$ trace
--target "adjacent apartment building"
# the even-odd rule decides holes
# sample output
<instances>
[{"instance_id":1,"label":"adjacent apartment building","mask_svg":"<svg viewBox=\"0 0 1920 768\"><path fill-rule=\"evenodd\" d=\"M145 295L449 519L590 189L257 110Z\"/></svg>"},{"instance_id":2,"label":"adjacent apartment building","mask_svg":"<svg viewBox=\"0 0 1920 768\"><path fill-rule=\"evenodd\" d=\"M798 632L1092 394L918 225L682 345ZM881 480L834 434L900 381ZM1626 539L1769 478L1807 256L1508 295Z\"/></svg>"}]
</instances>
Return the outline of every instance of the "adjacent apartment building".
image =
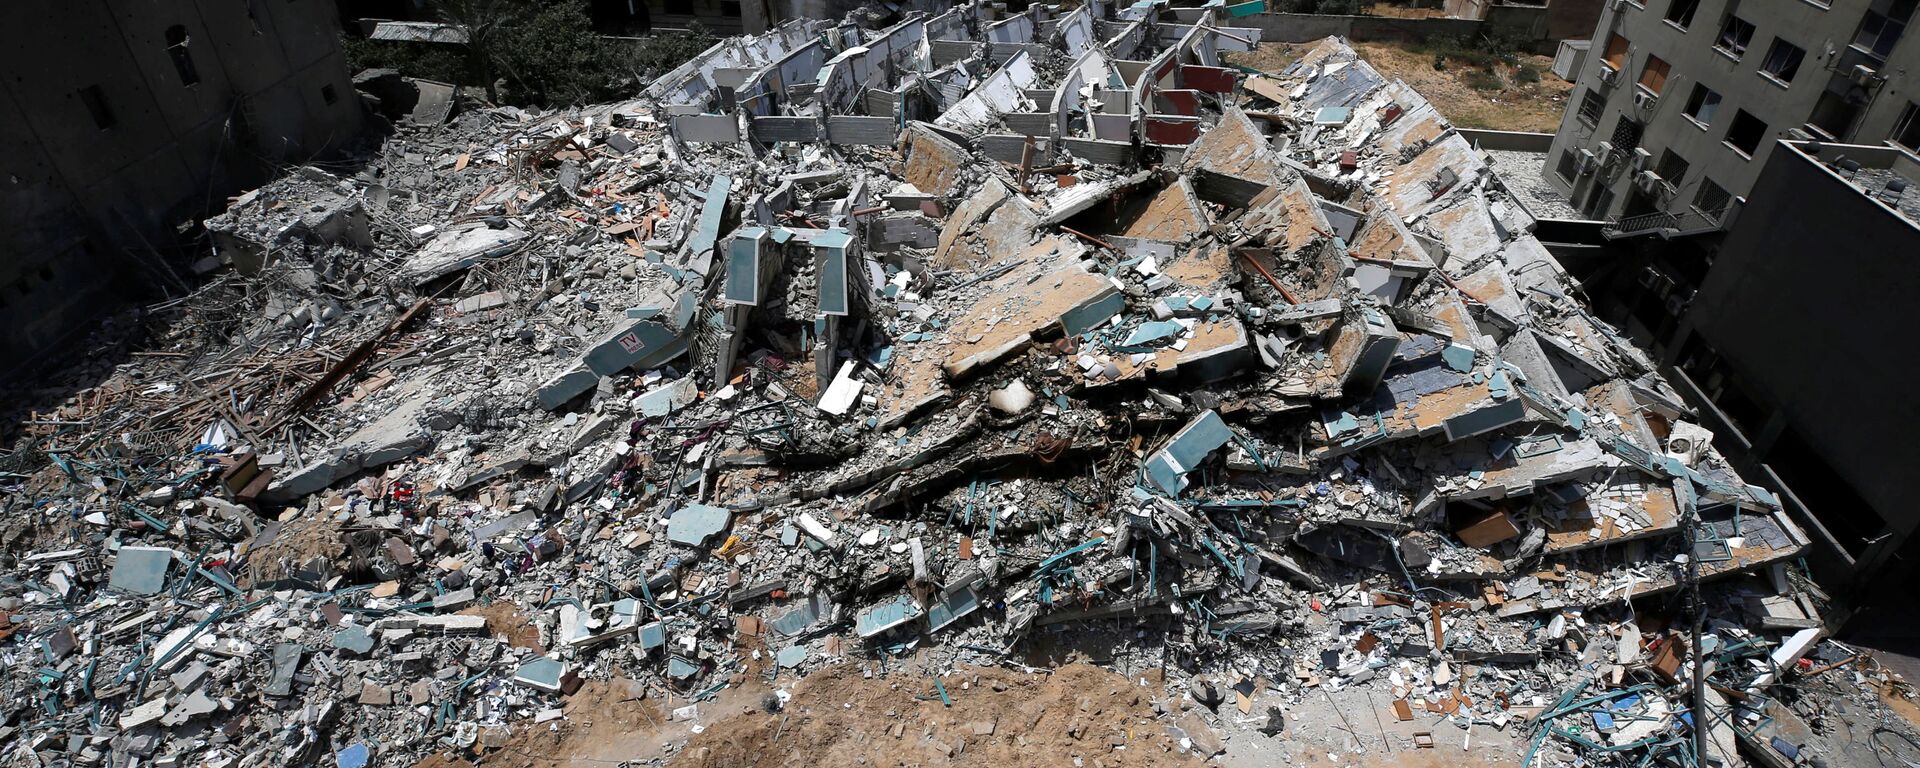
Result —
<instances>
[{"instance_id":1,"label":"adjacent apartment building","mask_svg":"<svg viewBox=\"0 0 1920 768\"><path fill-rule=\"evenodd\" d=\"M300 162L353 142L362 125L362 110L342 54L334 0L12 0L4 5L7 23L0 36L0 163L0 368L0 378L21 373L101 316L131 299L186 287L178 247L186 241L182 225L226 205L226 196L263 182L281 164Z\"/></svg>"},{"instance_id":2,"label":"adjacent apartment building","mask_svg":"<svg viewBox=\"0 0 1920 768\"><path fill-rule=\"evenodd\" d=\"M1810 557L1834 585L1858 578L1864 584L1897 583L1920 563L1920 506L1913 502L1912 475L1920 454L1912 437L1920 432L1920 399L1912 395L1913 382L1920 381L1920 360L1900 351L1900 335L1920 287L1920 158L1900 148L1779 140L1766 147L1772 157L1750 188L1747 210L1722 232L1697 279L1673 267L1692 258L1684 249L1637 249L1613 284L1590 287L1631 308L1667 370L1667 377L1703 415L1724 455L1777 492L1822 547Z\"/></svg>"},{"instance_id":3,"label":"adjacent apartment building","mask_svg":"<svg viewBox=\"0 0 1920 768\"><path fill-rule=\"evenodd\" d=\"M1665 236L1719 230L1736 213L1782 138L1920 148L1920 44L1909 40L1917 0L1613 0L1602 13L1542 174L1590 219L1607 220L1609 236L1652 234Z\"/></svg>"}]
</instances>

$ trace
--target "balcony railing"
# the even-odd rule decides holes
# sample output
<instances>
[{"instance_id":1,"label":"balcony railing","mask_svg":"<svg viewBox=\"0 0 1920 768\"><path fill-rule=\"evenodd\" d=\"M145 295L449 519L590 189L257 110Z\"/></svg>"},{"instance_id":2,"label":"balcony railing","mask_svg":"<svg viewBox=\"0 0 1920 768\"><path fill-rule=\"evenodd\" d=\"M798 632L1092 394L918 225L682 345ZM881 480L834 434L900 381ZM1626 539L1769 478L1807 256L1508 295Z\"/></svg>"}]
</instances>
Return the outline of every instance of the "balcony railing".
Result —
<instances>
[{"instance_id":1,"label":"balcony railing","mask_svg":"<svg viewBox=\"0 0 1920 768\"><path fill-rule=\"evenodd\" d=\"M1678 214L1665 211L1660 211L1632 216L1610 218L1602 228L1602 235L1609 239L1647 235L1657 235L1663 238L1670 238L1718 231L1723 228L1721 222L1697 210L1691 210Z\"/></svg>"}]
</instances>

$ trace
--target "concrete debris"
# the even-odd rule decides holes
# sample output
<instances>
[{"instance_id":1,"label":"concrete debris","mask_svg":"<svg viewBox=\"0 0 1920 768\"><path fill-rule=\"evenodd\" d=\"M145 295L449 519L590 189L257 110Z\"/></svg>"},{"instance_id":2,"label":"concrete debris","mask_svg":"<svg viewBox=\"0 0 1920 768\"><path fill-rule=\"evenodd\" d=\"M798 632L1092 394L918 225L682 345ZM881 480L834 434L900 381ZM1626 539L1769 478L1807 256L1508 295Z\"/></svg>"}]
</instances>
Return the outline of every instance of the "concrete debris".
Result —
<instances>
[{"instance_id":1,"label":"concrete debris","mask_svg":"<svg viewBox=\"0 0 1920 768\"><path fill-rule=\"evenodd\" d=\"M1393 721L1538 733L1536 765L1683 764L1696 658L1740 730L1777 676L1820 648L1822 608L1796 561L1809 542L1773 496L1736 473L1620 334L1596 317L1530 233L1495 221L1487 167L1430 105L1329 37L1248 94L1221 55L1259 42L1228 7L1094 4L1077 7L966 4L884 26L804 20L717 46L626 103L552 112L470 108L431 130L404 128L354 177L303 168L237 201L211 228L233 268L171 308L153 349L36 422L35 466L10 488L10 545L8 723L32 729L37 761L137 764L410 763L443 746L486 753L481 731L570 715L559 701L584 683L620 679L688 708L752 669L785 676L833 663L936 656L941 664L998 664L1028 646L1101 648L1118 668L1162 670L1156 698L1212 700L1218 712L1163 710L1163 729L1198 758L1241 748L1221 711L1290 735L1326 692L1365 691ZM1707 639L1690 647L1681 595L1699 591ZM1010 738L1008 724L940 739Z\"/></svg>"}]
</instances>

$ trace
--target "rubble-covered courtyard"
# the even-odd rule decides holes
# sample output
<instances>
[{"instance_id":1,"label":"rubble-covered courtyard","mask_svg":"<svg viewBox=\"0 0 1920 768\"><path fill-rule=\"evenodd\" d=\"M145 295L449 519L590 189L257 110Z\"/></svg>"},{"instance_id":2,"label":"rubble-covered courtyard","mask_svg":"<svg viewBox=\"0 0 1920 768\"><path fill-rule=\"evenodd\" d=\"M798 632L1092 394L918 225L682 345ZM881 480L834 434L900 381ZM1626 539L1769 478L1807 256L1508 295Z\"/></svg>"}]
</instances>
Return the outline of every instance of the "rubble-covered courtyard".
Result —
<instances>
[{"instance_id":1,"label":"rubble-covered courtyard","mask_svg":"<svg viewBox=\"0 0 1920 768\"><path fill-rule=\"evenodd\" d=\"M1824 633L1828 595L1804 573L1808 537L1769 492L1734 471L1643 351L1594 316L1483 154L1412 88L1383 77L1336 37L1314 44L1285 71L1257 72L1222 60L1261 44L1237 5L967 5L870 24L809 20L722 42L623 103L545 112L478 106L405 122L361 165L296 168L215 216L196 293L120 317L73 372L89 384L30 414L4 462L3 752L10 765L212 768L288 765L1168 765L1895 766L1919 760L1906 684Z\"/></svg>"}]
</instances>

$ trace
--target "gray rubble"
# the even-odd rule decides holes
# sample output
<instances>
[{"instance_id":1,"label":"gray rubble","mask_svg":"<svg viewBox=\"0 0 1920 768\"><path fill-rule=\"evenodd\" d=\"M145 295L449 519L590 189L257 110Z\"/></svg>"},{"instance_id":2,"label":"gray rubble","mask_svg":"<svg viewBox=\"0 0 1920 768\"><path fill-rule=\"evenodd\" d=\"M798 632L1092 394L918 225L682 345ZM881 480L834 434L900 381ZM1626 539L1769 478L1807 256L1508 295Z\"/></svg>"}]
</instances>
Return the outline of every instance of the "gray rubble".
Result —
<instances>
[{"instance_id":1,"label":"gray rubble","mask_svg":"<svg viewBox=\"0 0 1920 768\"><path fill-rule=\"evenodd\" d=\"M911 11L884 28L810 20L716 46L624 103L552 112L470 107L441 125L407 127L351 177L307 167L239 199L215 221L217 270L139 357L49 415L14 455L39 460L7 476L8 756L41 764L406 764L438 750L483 754L508 730L545 722L584 681L622 679L674 703L707 701L765 654L777 676L846 661L930 657L945 665L1012 663L1041 636L1080 634L1170 673L1168 695L1215 705L1167 721L1199 758L1232 751L1217 704L1307 706L1317 689L1365 688L1405 721L1521 732L1541 766L1678 760L1690 750L1695 655L1714 691L1714 743L1759 739L1771 689L1804 658L1824 659L1823 596L1796 564L1808 541L1771 494L1735 473L1639 349L1592 314L1484 160L1428 102L1328 38L1283 72L1254 73L1222 59L1260 40L1223 9L1093 5Z\"/></svg>"}]
</instances>

